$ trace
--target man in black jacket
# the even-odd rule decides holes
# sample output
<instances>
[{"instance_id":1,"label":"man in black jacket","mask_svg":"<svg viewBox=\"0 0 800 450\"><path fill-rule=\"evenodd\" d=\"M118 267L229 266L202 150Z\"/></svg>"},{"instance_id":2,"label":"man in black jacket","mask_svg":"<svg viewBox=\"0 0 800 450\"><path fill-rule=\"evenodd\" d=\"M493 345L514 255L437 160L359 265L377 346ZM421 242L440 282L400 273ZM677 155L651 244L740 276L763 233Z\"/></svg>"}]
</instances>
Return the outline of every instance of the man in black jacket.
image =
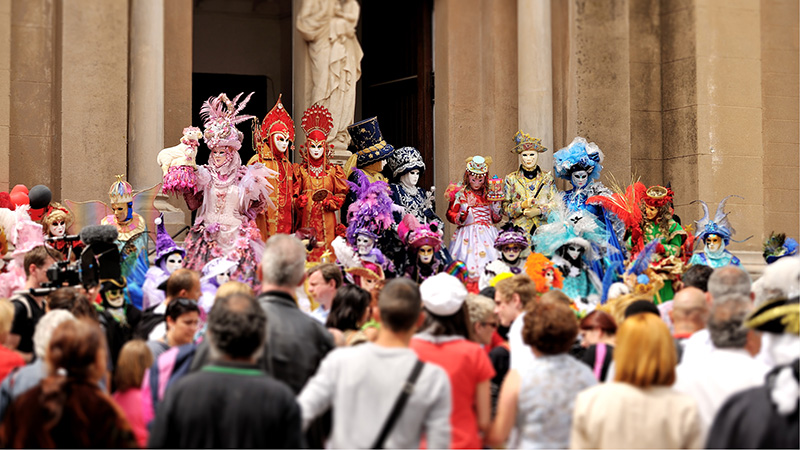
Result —
<instances>
[{"instance_id":1,"label":"man in black jacket","mask_svg":"<svg viewBox=\"0 0 800 450\"><path fill-rule=\"evenodd\" d=\"M214 360L197 372L187 375L170 387L162 404L158 409L148 444L149 448L300 448L302 443L300 410L289 387L265 373L255 363L257 354L264 344L267 321L266 315L253 297L245 294L234 294L216 300L210 314L207 334Z\"/></svg>"}]
</instances>

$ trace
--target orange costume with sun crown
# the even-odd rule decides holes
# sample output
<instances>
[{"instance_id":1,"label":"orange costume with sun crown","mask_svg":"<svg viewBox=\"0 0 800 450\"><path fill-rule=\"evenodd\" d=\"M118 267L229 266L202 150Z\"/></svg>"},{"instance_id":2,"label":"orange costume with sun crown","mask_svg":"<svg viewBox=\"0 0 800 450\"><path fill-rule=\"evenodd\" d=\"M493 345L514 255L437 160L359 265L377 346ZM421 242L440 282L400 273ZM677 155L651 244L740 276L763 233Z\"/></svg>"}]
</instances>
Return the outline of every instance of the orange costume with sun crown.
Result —
<instances>
[{"instance_id":1,"label":"orange costume with sun crown","mask_svg":"<svg viewBox=\"0 0 800 450\"><path fill-rule=\"evenodd\" d=\"M294 177L294 164L289 161L288 154L293 149L294 133L294 122L285 109L279 96L278 100L272 110L267 114L259 128L256 119L253 131L254 141L257 147L257 153L247 164L262 163L268 168L277 172L278 176L273 182L275 188L270 197L276 208L274 211L259 213L256 218L256 223L265 242L272 235L280 233L290 234L293 230L293 208L292 204L297 190ZM285 145L284 150L279 149L281 145Z\"/></svg>"}]
</instances>

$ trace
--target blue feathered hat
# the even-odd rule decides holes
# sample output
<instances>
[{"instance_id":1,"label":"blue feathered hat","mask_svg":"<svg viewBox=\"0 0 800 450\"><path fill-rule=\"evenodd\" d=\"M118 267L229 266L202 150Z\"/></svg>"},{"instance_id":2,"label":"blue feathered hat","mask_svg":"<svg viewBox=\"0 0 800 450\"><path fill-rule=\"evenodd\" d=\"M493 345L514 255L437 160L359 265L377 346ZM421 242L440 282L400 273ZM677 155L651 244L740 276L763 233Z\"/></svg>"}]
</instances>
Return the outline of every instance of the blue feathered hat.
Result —
<instances>
[{"instance_id":1,"label":"blue feathered hat","mask_svg":"<svg viewBox=\"0 0 800 450\"><path fill-rule=\"evenodd\" d=\"M599 178L604 158L604 154L594 142L588 142L584 137L576 137L568 146L558 151L554 154L556 175L560 178L567 180L571 180L572 173L579 170L585 170L588 174L588 183Z\"/></svg>"},{"instance_id":2,"label":"blue feathered hat","mask_svg":"<svg viewBox=\"0 0 800 450\"><path fill-rule=\"evenodd\" d=\"M350 151L357 155L356 167L363 168L371 164L388 158L395 150L393 146L384 140L379 127L377 117L370 118L350 125L347 129L352 141Z\"/></svg>"},{"instance_id":3,"label":"blue feathered hat","mask_svg":"<svg viewBox=\"0 0 800 450\"><path fill-rule=\"evenodd\" d=\"M727 247L736 231L731 225L728 219L728 213L724 213L724 207L727 201L731 197L735 197L743 199L743 197L736 195L729 195L720 201L719 205L713 218L710 217L708 207L702 200L697 200L691 203L700 203L704 211L704 215L700 220L696 221L697 228L695 233L696 245L700 242L704 242L707 237L711 235L716 235L722 238ZM749 237L742 241L733 240L736 242L745 242Z\"/></svg>"}]
</instances>

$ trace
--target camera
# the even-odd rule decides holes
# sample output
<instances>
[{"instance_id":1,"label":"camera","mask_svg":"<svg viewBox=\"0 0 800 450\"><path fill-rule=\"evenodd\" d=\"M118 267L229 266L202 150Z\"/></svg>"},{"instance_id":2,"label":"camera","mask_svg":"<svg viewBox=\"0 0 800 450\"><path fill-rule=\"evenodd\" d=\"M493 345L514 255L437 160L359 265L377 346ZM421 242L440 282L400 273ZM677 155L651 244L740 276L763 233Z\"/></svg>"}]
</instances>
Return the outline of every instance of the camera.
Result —
<instances>
[{"instance_id":1,"label":"camera","mask_svg":"<svg viewBox=\"0 0 800 450\"><path fill-rule=\"evenodd\" d=\"M57 288L69 286L70 287L77 286L82 284L82 273L79 260L71 264L69 261L58 261L47 269L46 276L47 274L48 282L41 285L42 288Z\"/></svg>"}]
</instances>

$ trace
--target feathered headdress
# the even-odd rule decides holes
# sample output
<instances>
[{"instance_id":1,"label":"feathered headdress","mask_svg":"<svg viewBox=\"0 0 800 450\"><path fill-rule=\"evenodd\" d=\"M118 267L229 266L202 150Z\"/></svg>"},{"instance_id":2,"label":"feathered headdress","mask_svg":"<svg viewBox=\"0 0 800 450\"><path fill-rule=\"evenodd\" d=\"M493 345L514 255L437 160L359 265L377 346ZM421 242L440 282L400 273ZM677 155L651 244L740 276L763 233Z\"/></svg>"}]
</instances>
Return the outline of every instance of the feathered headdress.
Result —
<instances>
[{"instance_id":1,"label":"feathered headdress","mask_svg":"<svg viewBox=\"0 0 800 450\"><path fill-rule=\"evenodd\" d=\"M612 196L598 195L590 197L586 200L586 204L591 204L600 205L617 215L624 223L627 229L631 230L631 237L633 245L632 253L636 254L642 249L644 245L641 227L642 215L640 204L645 195L646 189L642 183L637 181L627 187L624 191L612 175L610 186L613 192Z\"/></svg>"},{"instance_id":2,"label":"feathered headdress","mask_svg":"<svg viewBox=\"0 0 800 450\"><path fill-rule=\"evenodd\" d=\"M598 179L602 170L602 163L604 160L604 154L594 142L588 142L584 137L576 137L568 146L558 151L554 155L554 166L556 174L559 178L570 180L572 173L579 170L583 170L587 172L589 182Z\"/></svg>"},{"instance_id":3,"label":"feathered headdress","mask_svg":"<svg viewBox=\"0 0 800 450\"><path fill-rule=\"evenodd\" d=\"M421 224L417 218L411 214L406 214L401 222L398 226L398 234L403 242L414 250L416 250L426 245L433 247L435 251L439 251L441 247L443 234L441 230L441 225L437 222L433 222L429 224Z\"/></svg>"},{"instance_id":4,"label":"feathered headdress","mask_svg":"<svg viewBox=\"0 0 800 450\"><path fill-rule=\"evenodd\" d=\"M229 99L226 94L222 93L216 97L212 97L203 103L200 112L205 129L204 136L207 146L211 149L219 147L231 147L237 151L241 148L241 143L244 136L235 126L240 123L255 118L255 116L247 115L239 115L249 101L253 93L250 93L237 107L237 103L243 93L238 94L233 100Z\"/></svg>"},{"instance_id":5,"label":"feathered headdress","mask_svg":"<svg viewBox=\"0 0 800 450\"><path fill-rule=\"evenodd\" d=\"M126 204L133 201L134 193L132 186L127 182L123 180L124 175L116 175L117 180L111 186L109 190L109 196L111 204Z\"/></svg>"},{"instance_id":6,"label":"feathered headdress","mask_svg":"<svg viewBox=\"0 0 800 450\"><path fill-rule=\"evenodd\" d=\"M737 197L743 200L743 197L736 195L729 195L720 201L714 217L710 218L707 204L701 200L697 200L691 203L700 203L703 209L704 213L703 217L699 220L694 222L697 224L697 230L695 233L695 245L700 242L705 240L708 236L713 234L721 237L727 247L736 231L731 225L728 219L728 213L723 212L725 204L730 197ZM735 242L744 242L742 241L734 241Z\"/></svg>"},{"instance_id":7,"label":"feathered headdress","mask_svg":"<svg viewBox=\"0 0 800 450\"><path fill-rule=\"evenodd\" d=\"M395 223L392 214L393 203L390 197L390 190L388 184L383 181L370 182L367 176L359 169L353 169L357 183L348 181L351 191L357 195L357 200L348 209L348 225L346 233L347 240L351 245L355 244L357 235L367 235L375 240Z\"/></svg>"},{"instance_id":8,"label":"feathered headdress","mask_svg":"<svg viewBox=\"0 0 800 450\"><path fill-rule=\"evenodd\" d=\"M763 248L763 256L767 263L770 264L784 257L797 255L799 246L797 241L791 238L787 238L784 233L777 234L772 232L765 242Z\"/></svg>"},{"instance_id":9,"label":"feathered headdress","mask_svg":"<svg viewBox=\"0 0 800 450\"><path fill-rule=\"evenodd\" d=\"M575 244L584 248L586 259L595 259L599 256L592 249L592 244L602 247L607 247L607 243L610 236L608 231L592 215L568 211L565 205L560 203L548 214L548 223L537 228L531 240L535 250L550 258L559 248L569 244ZM610 247L608 251L616 251Z\"/></svg>"}]
</instances>

